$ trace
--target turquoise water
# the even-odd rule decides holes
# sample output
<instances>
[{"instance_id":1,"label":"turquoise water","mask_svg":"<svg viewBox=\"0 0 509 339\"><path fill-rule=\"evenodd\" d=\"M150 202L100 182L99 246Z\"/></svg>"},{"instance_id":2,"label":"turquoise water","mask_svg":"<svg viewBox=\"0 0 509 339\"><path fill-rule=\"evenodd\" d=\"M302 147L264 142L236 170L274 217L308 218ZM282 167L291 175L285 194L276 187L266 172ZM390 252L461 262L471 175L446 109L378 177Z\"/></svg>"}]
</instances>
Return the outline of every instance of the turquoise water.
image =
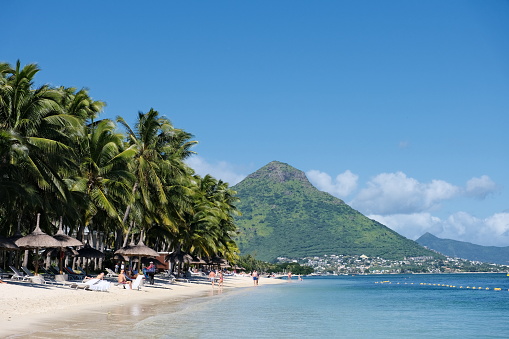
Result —
<instances>
[{"instance_id":1,"label":"turquoise water","mask_svg":"<svg viewBox=\"0 0 509 339\"><path fill-rule=\"evenodd\" d=\"M347 276L307 278L303 281L294 281L279 285L271 285L248 288L216 295L191 302L181 309L151 317L137 324L134 329L138 333L156 338L208 338L227 337L246 338L250 337L265 338L321 338L325 337L342 338L509 338L509 277L501 274L445 274L435 275ZM493 289L501 288L502 292Z\"/></svg>"}]
</instances>

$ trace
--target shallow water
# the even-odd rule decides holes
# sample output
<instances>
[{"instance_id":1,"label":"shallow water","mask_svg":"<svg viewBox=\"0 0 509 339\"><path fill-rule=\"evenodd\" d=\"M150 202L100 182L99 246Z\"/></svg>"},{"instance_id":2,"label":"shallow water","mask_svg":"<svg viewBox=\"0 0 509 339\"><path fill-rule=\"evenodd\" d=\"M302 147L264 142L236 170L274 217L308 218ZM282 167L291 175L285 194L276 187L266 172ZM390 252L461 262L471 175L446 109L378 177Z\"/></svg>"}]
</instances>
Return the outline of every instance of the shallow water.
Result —
<instances>
[{"instance_id":1,"label":"shallow water","mask_svg":"<svg viewBox=\"0 0 509 339\"><path fill-rule=\"evenodd\" d=\"M110 323L108 331L104 332L104 323L96 322L95 326L83 324L80 333L92 337L97 336L105 338L122 337L127 333L144 338L212 338L223 337L246 338L250 337L265 338L410 338L509 338L509 277L501 274L444 274L440 275L418 275L350 276L307 278L302 281L294 281L279 285L268 285L215 293L203 298L196 298L180 304L144 305L144 312L152 315L144 319L123 315L120 322ZM70 327L59 331L61 337L77 336ZM40 338L53 337L54 333L40 333Z\"/></svg>"}]
</instances>

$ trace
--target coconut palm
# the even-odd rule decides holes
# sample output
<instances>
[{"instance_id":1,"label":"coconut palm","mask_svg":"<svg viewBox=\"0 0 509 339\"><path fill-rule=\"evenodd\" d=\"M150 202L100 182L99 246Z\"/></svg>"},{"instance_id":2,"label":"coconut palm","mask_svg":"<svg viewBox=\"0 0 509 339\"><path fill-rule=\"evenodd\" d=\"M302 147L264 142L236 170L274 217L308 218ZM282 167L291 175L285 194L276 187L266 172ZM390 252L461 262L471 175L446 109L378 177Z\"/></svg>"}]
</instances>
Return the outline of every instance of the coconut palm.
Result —
<instances>
[{"instance_id":1,"label":"coconut palm","mask_svg":"<svg viewBox=\"0 0 509 339\"><path fill-rule=\"evenodd\" d=\"M69 145L70 139L81 127L80 120L65 113L59 104L61 92L44 84L37 88L32 88L35 75L40 71L36 64L25 65L22 69L19 60L14 69L5 63L0 66L0 193L5 200L1 198L7 209L15 206L22 215L24 211L32 216L34 210L44 210L53 200L68 201L68 192L60 174L72 168L72 149ZM48 200L42 196L50 193L54 199ZM13 221L8 216L5 220L10 225Z\"/></svg>"},{"instance_id":2,"label":"coconut palm","mask_svg":"<svg viewBox=\"0 0 509 339\"><path fill-rule=\"evenodd\" d=\"M167 193L167 186L171 186L173 182L178 181L179 176L187 174L186 168L183 164L183 159L193 153L188 149L196 142L186 141L191 135L174 128L169 120L160 116L157 111L151 109L146 113L139 113L134 131L122 118L118 116L117 121L124 126L127 132L129 146L137 151L131 164L131 170L136 178L132 191L136 198L135 202L127 207L124 214L123 223L126 223L132 208L136 206L142 210L137 212L139 217L136 221L139 226L149 229L154 224L164 225L164 227L175 227L174 221L168 217L172 214ZM122 247L126 246L130 230L127 231Z\"/></svg>"},{"instance_id":3,"label":"coconut palm","mask_svg":"<svg viewBox=\"0 0 509 339\"><path fill-rule=\"evenodd\" d=\"M85 227L91 228L92 224L105 226L104 217L111 218L117 221L116 225L119 227L121 220L119 213L120 209L129 204L132 199L131 190L133 175L126 169L136 151L132 149L124 149L123 135L115 132L116 126L112 120L102 120L87 127L88 132L86 137L82 139L77 153L79 166L78 175L67 180L68 184L72 191L81 193L82 200L79 206L80 214L80 229L78 233L81 236ZM97 216L101 216L99 220L92 221ZM98 214L99 210L104 213Z\"/></svg>"}]
</instances>

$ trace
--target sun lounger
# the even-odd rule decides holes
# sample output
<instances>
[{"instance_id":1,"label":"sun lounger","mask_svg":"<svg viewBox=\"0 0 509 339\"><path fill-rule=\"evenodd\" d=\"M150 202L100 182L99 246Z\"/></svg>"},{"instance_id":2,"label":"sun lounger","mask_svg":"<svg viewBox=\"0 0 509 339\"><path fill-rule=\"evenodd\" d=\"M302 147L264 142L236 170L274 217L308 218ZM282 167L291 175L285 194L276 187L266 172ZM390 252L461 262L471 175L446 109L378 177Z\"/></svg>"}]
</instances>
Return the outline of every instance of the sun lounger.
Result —
<instances>
[{"instance_id":1,"label":"sun lounger","mask_svg":"<svg viewBox=\"0 0 509 339\"><path fill-rule=\"evenodd\" d=\"M143 283L144 276L141 274L139 275L138 275L136 279L133 281L132 285L132 289L142 290L141 289L141 288L144 284Z\"/></svg>"},{"instance_id":2,"label":"sun lounger","mask_svg":"<svg viewBox=\"0 0 509 339\"><path fill-rule=\"evenodd\" d=\"M85 275L82 275L75 272L69 267L64 267L63 269L66 274L67 272L69 280L83 280L85 277Z\"/></svg>"},{"instance_id":3,"label":"sun lounger","mask_svg":"<svg viewBox=\"0 0 509 339\"><path fill-rule=\"evenodd\" d=\"M57 274L59 275L55 275L55 282L56 284L60 284L63 286L71 286L76 284L77 283L73 281L69 281L68 278L67 274L61 274L63 275Z\"/></svg>"},{"instance_id":4,"label":"sun lounger","mask_svg":"<svg viewBox=\"0 0 509 339\"><path fill-rule=\"evenodd\" d=\"M108 291L110 287L111 283L107 281L99 279L90 279L86 281L81 283L77 283L77 282L70 286L71 288L88 290L99 291Z\"/></svg>"},{"instance_id":5,"label":"sun lounger","mask_svg":"<svg viewBox=\"0 0 509 339\"><path fill-rule=\"evenodd\" d=\"M0 267L0 279L5 278L11 278L14 273L6 272L2 269Z\"/></svg>"},{"instance_id":6,"label":"sun lounger","mask_svg":"<svg viewBox=\"0 0 509 339\"><path fill-rule=\"evenodd\" d=\"M106 272L107 272L106 277L118 277L118 274L116 273L112 270L108 268L105 268Z\"/></svg>"},{"instance_id":7,"label":"sun lounger","mask_svg":"<svg viewBox=\"0 0 509 339\"><path fill-rule=\"evenodd\" d=\"M19 271L13 266L9 266L9 267L14 273L11 278L11 280L15 279L24 281L28 281L29 280L29 276L25 277L25 275Z\"/></svg>"},{"instance_id":8,"label":"sun lounger","mask_svg":"<svg viewBox=\"0 0 509 339\"><path fill-rule=\"evenodd\" d=\"M41 284L54 284L57 282L53 280L40 274L39 275L35 275L25 266L21 266L22 270L27 274L24 277L32 283Z\"/></svg>"}]
</instances>

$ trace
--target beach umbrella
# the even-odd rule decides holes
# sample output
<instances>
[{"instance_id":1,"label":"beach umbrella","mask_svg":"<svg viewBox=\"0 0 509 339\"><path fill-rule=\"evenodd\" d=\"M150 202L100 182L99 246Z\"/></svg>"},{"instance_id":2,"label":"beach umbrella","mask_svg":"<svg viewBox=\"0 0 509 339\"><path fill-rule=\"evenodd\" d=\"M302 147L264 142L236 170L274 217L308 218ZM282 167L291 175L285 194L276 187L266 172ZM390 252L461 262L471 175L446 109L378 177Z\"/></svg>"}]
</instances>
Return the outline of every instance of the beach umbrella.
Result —
<instances>
[{"instance_id":1,"label":"beach umbrella","mask_svg":"<svg viewBox=\"0 0 509 339\"><path fill-rule=\"evenodd\" d=\"M9 239L2 236L0 236L0 247L1 249L10 250L18 250L19 248L15 243L14 241Z\"/></svg>"},{"instance_id":2,"label":"beach umbrella","mask_svg":"<svg viewBox=\"0 0 509 339\"><path fill-rule=\"evenodd\" d=\"M121 248L119 250L115 251L115 254L120 254L124 256L131 257L135 256L144 257L156 257L160 255L156 252L156 251L145 245L141 239L140 240L135 246L132 242L131 244Z\"/></svg>"},{"instance_id":3,"label":"beach umbrella","mask_svg":"<svg viewBox=\"0 0 509 339\"><path fill-rule=\"evenodd\" d=\"M49 256L53 258L56 258L60 256L62 252L63 251L59 248L49 248L42 252L43 257L44 256ZM63 248L64 256L72 256L70 257L78 256L78 251L74 249L70 248Z\"/></svg>"},{"instance_id":4,"label":"beach umbrella","mask_svg":"<svg viewBox=\"0 0 509 339\"><path fill-rule=\"evenodd\" d=\"M193 259L193 257L189 254L184 252L176 251L165 256L165 260L174 263L190 263Z\"/></svg>"},{"instance_id":5,"label":"beach umbrella","mask_svg":"<svg viewBox=\"0 0 509 339\"><path fill-rule=\"evenodd\" d=\"M60 249L59 262L60 274L64 273L63 272L63 266L62 262L64 254L63 248L68 247L79 246L83 246L82 242L72 237L65 234L62 229L62 218L61 216L60 221L59 228L57 232L53 237L54 238L60 243Z\"/></svg>"},{"instance_id":6,"label":"beach umbrella","mask_svg":"<svg viewBox=\"0 0 509 339\"><path fill-rule=\"evenodd\" d=\"M93 248L87 243L84 247L78 250L78 255L79 257L83 257L89 259L96 258L100 258L104 259L105 258L105 254L97 249Z\"/></svg>"},{"instance_id":7,"label":"beach umbrella","mask_svg":"<svg viewBox=\"0 0 509 339\"><path fill-rule=\"evenodd\" d=\"M139 257L139 259L142 257L155 257L159 256L159 253L147 246L143 243L142 237L140 237L140 241L135 245L132 243L115 251L115 254L118 254L129 257Z\"/></svg>"},{"instance_id":8,"label":"beach umbrella","mask_svg":"<svg viewBox=\"0 0 509 339\"><path fill-rule=\"evenodd\" d=\"M35 230L31 233L15 241L16 245L21 248L31 249L35 249L36 253L35 274L39 273L38 272L39 260L39 248L56 248L60 247L60 243L55 239L51 236L41 231L39 225L40 219L40 215L38 212L37 217L37 221Z\"/></svg>"},{"instance_id":9,"label":"beach umbrella","mask_svg":"<svg viewBox=\"0 0 509 339\"><path fill-rule=\"evenodd\" d=\"M98 258L103 259L105 258L105 254L97 249L93 248L87 243L84 247L78 250L78 256L81 257L88 259ZM86 272L85 272L87 276L88 274L88 265L85 265Z\"/></svg>"}]
</instances>

